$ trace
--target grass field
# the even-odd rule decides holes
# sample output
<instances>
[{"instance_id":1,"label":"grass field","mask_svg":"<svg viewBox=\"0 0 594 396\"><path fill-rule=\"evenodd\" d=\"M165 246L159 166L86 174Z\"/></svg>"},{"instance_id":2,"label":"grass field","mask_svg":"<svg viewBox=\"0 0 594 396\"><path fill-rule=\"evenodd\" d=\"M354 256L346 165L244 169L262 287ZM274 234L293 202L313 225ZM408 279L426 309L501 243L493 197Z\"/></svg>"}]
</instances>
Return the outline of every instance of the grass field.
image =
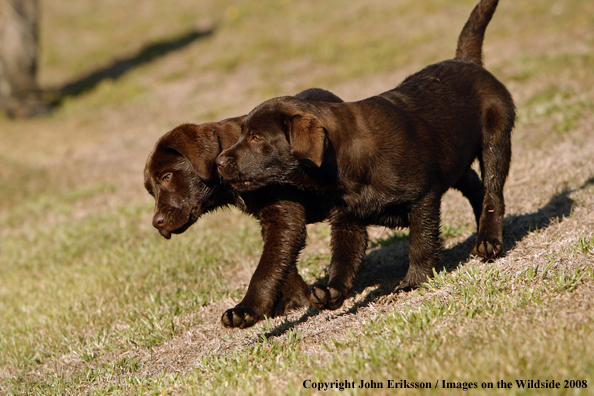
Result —
<instances>
[{"instance_id":1,"label":"grass field","mask_svg":"<svg viewBox=\"0 0 594 396\"><path fill-rule=\"evenodd\" d=\"M476 233L471 208L458 192L447 192L442 206L443 271L417 291L397 295L390 292L407 271L408 233L372 227L368 254L354 293L338 311L303 310L241 330L223 329L219 316L242 298L262 248L258 223L233 209L207 215L185 233L165 242L151 226L153 199L143 190L142 171L148 155L159 136L180 123L211 121L247 113L264 99L316 86L331 90L345 100L357 100L387 90L427 64L453 56L458 35L475 3L471 0L396 0L346 1L277 0L217 2L213 0L143 1L42 0L40 83L58 103L52 115L30 120L0 120L0 395L322 394L311 384L372 381L384 388L344 389L344 394L540 395L543 390L522 388L516 380L557 381L561 386L545 394L571 395L594 394L594 5L591 0L502 0L486 34L484 63L512 92L518 108L511 173L506 186L505 256L487 264L469 255ZM299 271L310 284L324 277L329 257L329 226L309 225L309 241L300 261ZM391 389L402 381L432 386L430 390Z\"/></svg>"}]
</instances>

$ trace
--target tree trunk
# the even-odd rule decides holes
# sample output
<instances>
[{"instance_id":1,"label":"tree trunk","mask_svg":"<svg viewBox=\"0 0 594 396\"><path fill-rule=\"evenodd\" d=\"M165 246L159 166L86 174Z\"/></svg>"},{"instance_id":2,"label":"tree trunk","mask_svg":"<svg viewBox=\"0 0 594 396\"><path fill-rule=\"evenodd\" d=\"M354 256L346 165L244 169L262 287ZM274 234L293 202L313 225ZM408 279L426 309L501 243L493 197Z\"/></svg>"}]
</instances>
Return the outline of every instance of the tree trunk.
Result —
<instances>
[{"instance_id":1,"label":"tree trunk","mask_svg":"<svg viewBox=\"0 0 594 396\"><path fill-rule=\"evenodd\" d=\"M49 108L41 98L41 91L37 83L38 29L39 12L38 0L0 0L0 108L10 117L29 117L47 112Z\"/></svg>"}]
</instances>

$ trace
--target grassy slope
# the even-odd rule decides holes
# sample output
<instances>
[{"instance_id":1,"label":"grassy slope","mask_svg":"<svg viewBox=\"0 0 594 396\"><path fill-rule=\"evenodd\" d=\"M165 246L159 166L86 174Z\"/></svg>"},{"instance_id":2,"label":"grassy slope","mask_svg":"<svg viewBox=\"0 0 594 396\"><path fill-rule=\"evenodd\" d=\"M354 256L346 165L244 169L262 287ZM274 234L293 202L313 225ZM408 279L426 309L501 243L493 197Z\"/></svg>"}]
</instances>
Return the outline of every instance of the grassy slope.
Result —
<instances>
[{"instance_id":1,"label":"grassy slope","mask_svg":"<svg viewBox=\"0 0 594 396\"><path fill-rule=\"evenodd\" d=\"M158 136L182 121L203 122L244 113L269 96L294 93L310 86L326 87L347 100L356 100L389 88L411 72L454 53L456 38L474 1L275 1L231 3L179 1L174 8L164 1L100 2L43 1L41 81L46 88L65 93L60 105L50 117L26 121L0 120L0 318L0 391L4 394L119 394L224 392L306 394L302 381L387 380L471 382L530 379L588 380L588 390L558 390L559 394L585 393L594 386L592 297L594 293L594 198L591 126L594 120L594 58L593 5L587 0L502 1L487 34L485 50L487 67L509 87L518 105L513 164L507 188L506 256L486 265L468 256L475 228L468 204L452 192L444 200L444 265L453 271L406 295L394 296L389 291L405 272L407 238L374 228L374 239L355 294L339 312L304 311L242 331L224 330L217 321L222 312L240 298L262 247L256 222L231 210L207 216L185 234L165 243L151 228L152 199L142 190L141 173L147 155ZM299 267L310 283L322 276L328 256L326 225L311 226L310 244ZM500 394L521 394L517 386ZM395 391L385 389L369 391L376 395Z\"/></svg>"}]
</instances>

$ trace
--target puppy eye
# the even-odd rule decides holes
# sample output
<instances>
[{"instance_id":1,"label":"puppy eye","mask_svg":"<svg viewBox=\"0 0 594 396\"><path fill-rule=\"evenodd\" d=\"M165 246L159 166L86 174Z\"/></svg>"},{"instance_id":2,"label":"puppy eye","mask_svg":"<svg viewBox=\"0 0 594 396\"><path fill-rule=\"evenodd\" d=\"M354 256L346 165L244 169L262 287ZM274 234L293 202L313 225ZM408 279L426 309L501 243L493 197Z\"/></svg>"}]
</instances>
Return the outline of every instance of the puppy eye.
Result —
<instances>
[{"instance_id":1,"label":"puppy eye","mask_svg":"<svg viewBox=\"0 0 594 396\"><path fill-rule=\"evenodd\" d=\"M168 173L161 177L162 182L166 184L170 182L171 177L171 173Z\"/></svg>"},{"instance_id":2,"label":"puppy eye","mask_svg":"<svg viewBox=\"0 0 594 396\"><path fill-rule=\"evenodd\" d=\"M262 141L262 140L259 136L253 135L251 138L251 142L257 143Z\"/></svg>"}]
</instances>

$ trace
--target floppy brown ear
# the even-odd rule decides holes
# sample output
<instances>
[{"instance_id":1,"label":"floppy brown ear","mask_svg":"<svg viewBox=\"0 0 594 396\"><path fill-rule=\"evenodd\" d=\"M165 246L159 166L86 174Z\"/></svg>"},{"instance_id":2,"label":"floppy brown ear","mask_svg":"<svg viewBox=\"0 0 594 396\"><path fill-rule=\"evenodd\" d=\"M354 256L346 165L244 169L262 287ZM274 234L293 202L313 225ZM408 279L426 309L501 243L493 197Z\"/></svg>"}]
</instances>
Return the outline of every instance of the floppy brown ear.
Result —
<instances>
[{"instance_id":1,"label":"floppy brown ear","mask_svg":"<svg viewBox=\"0 0 594 396\"><path fill-rule=\"evenodd\" d=\"M321 123L318 118L311 114L301 114L293 117L290 122L290 129L289 134L290 144L292 149L291 154L297 159L318 167L321 166L326 148L326 133Z\"/></svg>"},{"instance_id":2,"label":"floppy brown ear","mask_svg":"<svg viewBox=\"0 0 594 396\"><path fill-rule=\"evenodd\" d=\"M184 157L192 166L202 181L208 182L212 177L216 166L215 159L221 151L218 137L214 129L210 128L206 125L183 124L173 130L165 143L165 147L176 151Z\"/></svg>"}]
</instances>

